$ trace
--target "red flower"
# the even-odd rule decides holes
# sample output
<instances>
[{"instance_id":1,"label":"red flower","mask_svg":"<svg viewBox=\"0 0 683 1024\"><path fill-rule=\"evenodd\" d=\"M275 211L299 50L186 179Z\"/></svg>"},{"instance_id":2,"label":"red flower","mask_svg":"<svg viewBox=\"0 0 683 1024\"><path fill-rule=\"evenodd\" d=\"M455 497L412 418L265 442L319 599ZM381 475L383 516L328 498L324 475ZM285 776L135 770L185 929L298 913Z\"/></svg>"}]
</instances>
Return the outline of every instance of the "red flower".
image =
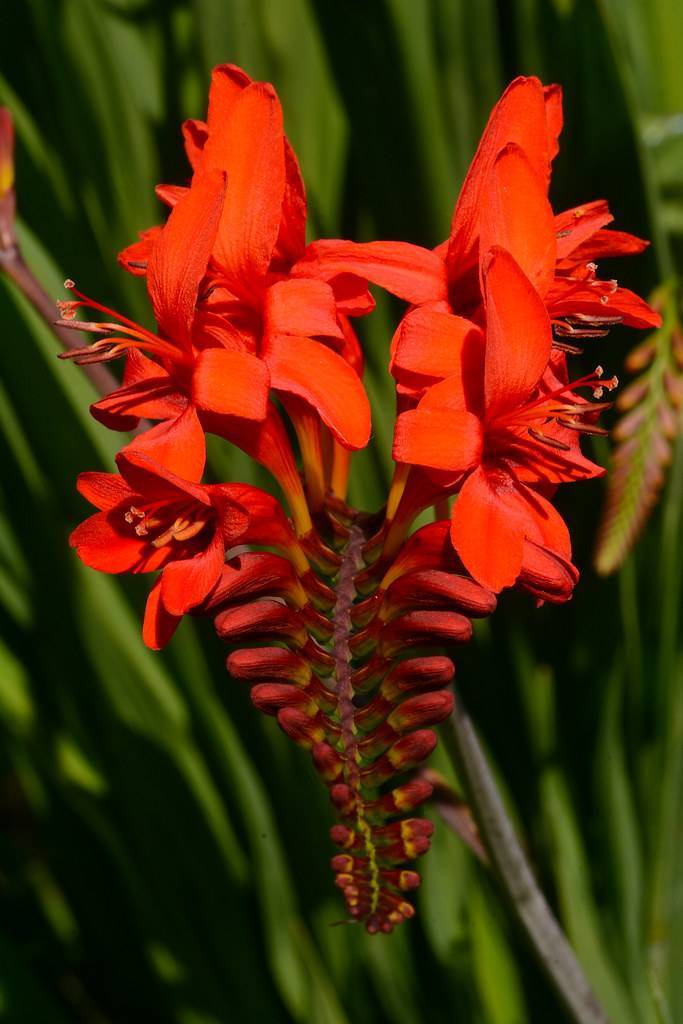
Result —
<instances>
[{"instance_id":1,"label":"red flower","mask_svg":"<svg viewBox=\"0 0 683 1024\"><path fill-rule=\"evenodd\" d=\"M569 384L558 379L550 367L552 335L549 317L535 289L507 251L498 247L489 254L483 268L487 324L485 345L481 333L461 358L457 372L428 389L416 409L403 412L397 420L393 456L400 462L426 467L446 489L459 490L452 517L451 534L454 547L474 579L496 591L515 582L522 568L525 539L568 560L571 552L569 536L564 523L542 492L549 485L601 475L603 471L580 454L574 432L592 429L597 406L583 402L575 393L577 387L612 387L612 382L600 382L599 375Z\"/></svg>"},{"instance_id":2,"label":"red flower","mask_svg":"<svg viewBox=\"0 0 683 1024\"><path fill-rule=\"evenodd\" d=\"M619 321L634 327L658 326L662 319L645 301L613 281L601 281L595 278L595 259L641 252L647 243L628 234L604 230L613 218L603 200L554 216L547 197L552 162L558 151L558 139L562 125L561 90L556 86L543 87L538 79L518 77L510 84L492 112L456 203L449 239L432 252L402 243L382 242L360 243L327 240L310 245L300 266L324 279L344 273L374 282L414 305L427 306L420 321L405 320L400 340L417 353L421 346L411 335L414 325L419 332L427 331L428 315L434 312L436 329L441 314L449 313L483 324L480 261L494 244L507 248L541 293L558 333L584 336L599 333ZM422 359L416 365L395 351L396 368L420 375ZM451 330L467 331L465 324L457 323Z\"/></svg>"},{"instance_id":3,"label":"red flower","mask_svg":"<svg viewBox=\"0 0 683 1024\"><path fill-rule=\"evenodd\" d=\"M252 81L242 70L227 64L213 70L207 122L185 123L186 150L195 173L189 190L161 185L159 193L174 208L162 239L178 210L210 175L227 177L224 197L202 269L203 285L191 337L201 356L193 374L192 395L197 406L216 412L262 420L269 389L300 398L313 407L341 444L350 449L363 448L370 436L370 407L358 375L358 344L345 316L373 308L365 286L347 277L331 284L291 272L305 248L306 198L296 158L283 131L280 103L271 85ZM143 374L154 381L153 389L164 388L151 369L137 362L128 375L135 391L118 392L96 405L94 412L114 427L121 408L129 415L152 415L138 411L140 390L146 393L151 385L140 382ZM154 273L160 243L158 231L149 228L119 259L133 273ZM172 246L181 267L185 260L185 245L176 237Z\"/></svg>"},{"instance_id":4,"label":"red flower","mask_svg":"<svg viewBox=\"0 0 683 1024\"><path fill-rule=\"evenodd\" d=\"M144 640L152 649L160 649L170 638L183 614L203 602L222 574L226 550L244 534L250 519L245 509L233 499L230 485L200 485L203 468L203 448L198 439L201 429L195 413L190 409L181 416L172 434L164 425L148 432L145 453L130 446L116 456L120 474L87 471L79 476L78 489L99 511L74 530L69 541L85 565L109 573L162 571L148 598L143 629Z\"/></svg>"}]
</instances>

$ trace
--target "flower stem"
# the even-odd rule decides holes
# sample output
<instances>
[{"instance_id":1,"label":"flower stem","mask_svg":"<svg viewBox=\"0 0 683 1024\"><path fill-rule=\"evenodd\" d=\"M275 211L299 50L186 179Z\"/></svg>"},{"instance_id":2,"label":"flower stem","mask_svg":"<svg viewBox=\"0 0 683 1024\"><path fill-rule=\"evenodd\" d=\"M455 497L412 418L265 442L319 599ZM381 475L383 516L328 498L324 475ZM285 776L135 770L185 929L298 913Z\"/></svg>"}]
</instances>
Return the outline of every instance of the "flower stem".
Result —
<instances>
[{"instance_id":1,"label":"flower stem","mask_svg":"<svg viewBox=\"0 0 683 1024\"><path fill-rule=\"evenodd\" d=\"M547 976L574 1024L608 1024L608 1018L598 1001L552 911L538 885L508 817L485 755L472 723L458 694L454 712L443 726L450 749L468 792L471 808L477 820L480 834L486 847L493 867L510 902L515 915Z\"/></svg>"},{"instance_id":2,"label":"flower stem","mask_svg":"<svg viewBox=\"0 0 683 1024\"><path fill-rule=\"evenodd\" d=\"M85 344L81 334L56 325L57 310L55 301L50 297L24 261L16 234L14 217L15 213L14 193L10 191L0 199L0 272L4 272L12 280L35 310L44 320L64 349L82 348ZM117 380L106 367L98 364L92 364L82 368L100 395L107 394L118 386Z\"/></svg>"}]
</instances>

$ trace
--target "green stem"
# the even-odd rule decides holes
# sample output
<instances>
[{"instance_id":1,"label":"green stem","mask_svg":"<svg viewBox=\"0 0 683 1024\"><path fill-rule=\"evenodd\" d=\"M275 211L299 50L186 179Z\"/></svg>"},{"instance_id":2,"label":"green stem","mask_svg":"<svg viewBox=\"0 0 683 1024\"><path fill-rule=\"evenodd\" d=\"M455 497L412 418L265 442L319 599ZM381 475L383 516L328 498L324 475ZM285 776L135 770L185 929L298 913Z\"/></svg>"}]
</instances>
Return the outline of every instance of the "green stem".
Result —
<instances>
[{"instance_id":1,"label":"green stem","mask_svg":"<svg viewBox=\"0 0 683 1024\"><path fill-rule=\"evenodd\" d=\"M468 792L470 804L493 867L510 902L515 915L548 978L574 1024L608 1024L608 1019L591 988L569 944L536 881L507 814L487 760L472 723L458 694L455 711L443 727L451 744L456 764Z\"/></svg>"}]
</instances>

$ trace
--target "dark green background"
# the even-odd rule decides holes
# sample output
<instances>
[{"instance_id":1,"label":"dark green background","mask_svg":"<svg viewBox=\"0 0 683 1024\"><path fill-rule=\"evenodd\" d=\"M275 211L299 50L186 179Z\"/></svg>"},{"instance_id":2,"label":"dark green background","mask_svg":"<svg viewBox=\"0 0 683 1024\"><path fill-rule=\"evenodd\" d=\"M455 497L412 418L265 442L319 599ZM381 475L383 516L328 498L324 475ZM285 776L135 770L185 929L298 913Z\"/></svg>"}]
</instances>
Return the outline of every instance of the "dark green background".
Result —
<instances>
[{"instance_id":1,"label":"dark green background","mask_svg":"<svg viewBox=\"0 0 683 1024\"><path fill-rule=\"evenodd\" d=\"M247 693L223 673L223 653L208 631L187 623L163 656L145 651L138 631L146 583L119 582L82 568L67 547L68 532L88 511L72 487L79 470L110 466L119 440L87 416L92 393L77 367L57 362L55 339L4 279L0 289L0 1019L23 1024L264 1021L520 1024L564 1019L487 874L442 826L426 859L417 920L388 937L369 938L357 927L329 927L344 914L329 872L331 811L307 757L251 708ZM566 126L553 189L556 209L605 196L621 227L656 239L648 255L619 264L619 278L644 294L675 270L683 213L683 8L677 0L188 0L5 0L0 9L0 100L15 114L21 238L27 260L56 299L64 278L134 317L147 318L143 285L116 268L116 252L161 216L152 185L187 178L178 127L182 117L204 115L210 67L229 60L276 84L306 179L314 235L397 238L434 245L446 236L454 199L489 109L515 73L536 73L565 87ZM458 662L460 685L488 745L538 874L614 1024L672 1024L683 1019L683 701L680 623L682 452L678 451L666 494L636 553L617 577L600 581L589 566L603 495L601 483L576 486L559 500L572 528L582 580L571 605L535 611L529 599L510 594ZM357 459L351 494L359 505L376 508L385 494L393 410L392 388L384 366L397 311L380 298L378 310L363 328L375 417L372 448ZM619 328L583 361L618 372L636 334ZM222 479L254 479L245 458L217 444L211 466ZM442 749L434 764L453 776Z\"/></svg>"}]
</instances>

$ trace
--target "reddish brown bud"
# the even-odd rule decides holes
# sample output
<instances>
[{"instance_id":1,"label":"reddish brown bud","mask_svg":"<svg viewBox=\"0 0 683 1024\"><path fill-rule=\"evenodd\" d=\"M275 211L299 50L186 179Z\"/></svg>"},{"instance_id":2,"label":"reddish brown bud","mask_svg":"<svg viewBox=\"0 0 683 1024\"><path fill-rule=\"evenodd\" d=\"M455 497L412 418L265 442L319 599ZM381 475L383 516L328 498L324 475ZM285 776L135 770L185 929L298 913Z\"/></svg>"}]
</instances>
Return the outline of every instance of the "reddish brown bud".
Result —
<instances>
[{"instance_id":1,"label":"reddish brown bud","mask_svg":"<svg viewBox=\"0 0 683 1024\"><path fill-rule=\"evenodd\" d=\"M0 108L0 200L13 188L14 182L14 129L12 116L8 108Z\"/></svg>"},{"instance_id":2,"label":"reddish brown bud","mask_svg":"<svg viewBox=\"0 0 683 1024\"><path fill-rule=\"evenodd\" d=\"M422 729L401 738L389 749L387 756L396 771L404 771L417 765L431 754L437 744L437 737L431 729Z\"/></svg>"},{"instance_id":3,"label":"reddish brown bud","mask_svg":"<svg viewBox=\"0 0 683 1024\"><path fill-rule=\"evenodd\" d=\"M401 611L410 608L446 608L450 605L468 616L481 617L491 614L496 608L496 596L467 576L435 569L428 569L420 571L407 573L392 583L386 594L380 617L385 620L391 618Z\"/></svg>"},{"instance_id":4,"label":"reddish brown bud","mask_svg":"<svg viewBox=\"0 0 683 1024\"><path fill-rule=\"evenodd\" d=\"M334 856L331 860L331 866L334 873L348 873L352 871L354 866L354 859L351 855L345 854L340 854Z\"/></svg>"},{"instance_id":5,"label":"reddish brown bud","mask_svg":"<svg viewBox=\"0 0 683 1024\"><path fill-rule=\"evenodd\" d=\"M433 790L431 783L421 778L411 780L385 794L377 800L366 804L366 811L371 821L378 823L389 818L415 810L420 805L431 797Z\"/></svg>"},{"instance_id":6,"label":"reddish brown bud","mask_svg":"<svg viewBox=\"0 0 683 1024\"><path fill-rule=\"evenodd\" d=\"M399 873L399 878L397 884L402 891L410 891L419 887L421 883L420 875L416 871L402 870Z\"/></svg>"},{"instance_id":7,"label":"reddish brown bud","mask_svg":"<svg viewBox=\"0 0 683 1024\"><path fill-rule=\"evenodd\" d=\"M251 700L256 708L266 714L277 715L283 708L292 707L297 708L306 715L311 716L315 715L318 710L317 705L305 691L290 684L276 683L262 683L253 687L251 691Z\"/></svg>"},{"instance_id":8,"label":"reddish brown bud","mask_svg":"<svg viewBox=\"0 0 683 1024\"><path fill-rule=\"evenodd\" d=\"M228 656L226 663L229 673L237 679L254 680L266 678L287 680L300 686L305 686L311 678L311 668L304 658L299 655L278 647L264 647L235 651Z\"/></svg>"},{"instance_id":9,"label":"reddish brown bud","mask_svg":"<svg viewBox=\"0 0 683 1024\"><path fill-rule=\"evenodd\" d=\"M423 779L413 779L403 785L392 790L387 796L391 798L395 807L402 812L413 810L418 806L431 797L433 791L433 787L431 783Z\"/></svg>"},{"instance_id":10,"label":"reddish brown bud","mask_svg":"<svg viewBox=\"0 0 683 1024\"><path fill-rule=\"evenodd\" d=\"M389 714L393 709L393 704L389 703L383 696L378 695L363 708L355 712L354 721L356 728L363 732L369 732L378 727L381 723L385 721Z\"/></svg>"},{"instance_id":11,"label":"reddish brown bud","mask_svg":"<svg viewBox=\"0 0 683 1024\"><path fill-rule=\"evenodd\" d=\"M392 843L382 847L381 853L383 861L388 863L401 864L408 860L412 860L422 855L428 851L430 847L430 838L427 836L416 836L415 838L405 840L401 838Z\"/></svg>"},{"instance_id":12,"label":"reddish brown bud","mask_svg":"<svg viewBox=\"0 0 683 1024\"><path fill-rule=\"evenodd\" d=\"M340 873L335 876L335 880L334 884L339 888L343 889L346 896L349 897L358 895L358 888L353 886L353 875L346 873Z\"/></svg>"},{"instance_id":13,"label":"reddish brown bud","mask_svg":"<svg viewBox=\"0 0 683 1024\"><path fill-rule=\"evenodd\" d=\"M320 642L325 643L331 639L333 628L329 619L316 610L309 604L301 608L299 614L308 631Z\"/></svg>"},{"instance_id":14,"label":"reddish brown bud","mask_svg":"<svg viewBox=\"0 0 683 1024\"><path fill-rule=\"evenodd\" d=\"M386 700L394 702L401 699L404 693L414 690L424 690L443 687L451 681L455 673L454 665L449 658L442 656L412 658L399 663L391 670L382 684L380 691L382 695Z\"/></svg>"},{"instance_id":15,"label":"reddish brown bud","mask_svg":"<svg viewBox=\"0 0 683 1024\"><path fill-rule=\"evenodd\" d=\"M329 610L334 606L335 600L335 595L333 591L317 577L313 571L309 570L300 576L300 582L314 607L324 611Z\"/></svg>"},{"instance_id":16,"label":"reddish brown bud","mask_svg":"<svg viewBox=\"0 0 683 1024\"><path fill-rule=\"evenodd\" d=\"M449 716L453 709L454 699L453 693L449 690L439 690L415 696L406 700L395 709L388 718L388 723L396 732L401 733L419 726L435 724L444 720Z\"/></svg>"},{"instance_id":17,"label":"reddish brown bud","mask_svg":"<svg viewBox=\"0 0 683 1024\"><path fill-rule=\"evenodd\" d=\"M340 776L343 770L343 762L339 754L326 742L321 742L315 744L311 749L311 753L315 768L325 781L329 783Z\"/></svg>"},{"instance_id":18,"label":"reddish brown bud","mask_svg":"<svg viewBox=\"0 0 683 1024\"><path fill-rule=\"evenodd\" d=\"M353 847L357 841L357 834L351 829L344 825L338 824L331 827L329 832L331 840L334 844L348 849Z\"/></svg>"},{"instance_id":19,"label":"reddish brown bud","mask_svg":"<svg viewBox=\"0 0 683 1024\"><path fill-rule=\"evenodd\" d=\"M215 627L219 637L228 642L234 642L281 639L298 648L304 647L308 638L306 629L299 616L285 605L273 600L264 600L226 610L218 615L215 620Z\"/></svg>"},{"instance_id":20,"label":"reddish brown bud","mask_svg":"<svg viewBox=\"0 0 683 1024\"><path fill-rule=\"evenodd\" d=\"M374 655L367 664L353 673L351 680L353 688L356 693L363 693L373 688L382 678L386 673L389 663L385 658Z\"/></svg>"},{"instance_id":21,"label":"reddish brown bud","mask_svg":"<svg viewBox=\"0 0 683 1024\"><path fill-rule=\"evenodd\" d=\"M561 603L570 599L579 577L578 571L571 563L557 554L525 539L522 569L518 581L519 586L527 590L539 599L555 603Z\"/></svg>"},{"instance_id":22,"label":"reddish brown bud","mask_svg":"<svg viewBox=\"0 0 683 1024\"><path fill-rule=\"evenodd\" d=\"M281 556L269 553L248 552L230 559L223 568L222 574L204 606L206 610L216 608L231 601L260 595L288 597L297 608L306 604L306 596L289 561Z\"/></svg>"},{"instance_id":23,"label":"reddish brown bud","mask_svg":"<svg viewBox=\"0 0 683 1024\"><path fill-rule=\"evenodd\" d=\"M470 620L456 612L428 611L415 611L400 617L385 626L381 631L378 648L382 657L391 658L407 647L413 646L436 645L467 642L471 638L472 628Z\"/></svg>"},{"instance_id":24,"label":"reddish brown bud","mask_svg":"<svg viewBox=\"0 0 683 1024\"><path fill-rule=\"evenodd\" d=\"M295 742L307 749L311 749L316 744L324 740L325 730L319 720L319 716L312 718L297 709L288 707L280 711L277 715L278 723L286 734Z\"/></svg>"},{"instance_id":25,"label":"reddish brown bud","mask_svg":"<svg viewBox=\"0 0 683 1024\"><path fill-rule=\"evenodd\" d=\"M344 783L338 783L331 787L330 792L330 798L340 814L344 816L350 815L354 813L356 806L356 796L351 788Z\"/></svg>"}]
</instances>

